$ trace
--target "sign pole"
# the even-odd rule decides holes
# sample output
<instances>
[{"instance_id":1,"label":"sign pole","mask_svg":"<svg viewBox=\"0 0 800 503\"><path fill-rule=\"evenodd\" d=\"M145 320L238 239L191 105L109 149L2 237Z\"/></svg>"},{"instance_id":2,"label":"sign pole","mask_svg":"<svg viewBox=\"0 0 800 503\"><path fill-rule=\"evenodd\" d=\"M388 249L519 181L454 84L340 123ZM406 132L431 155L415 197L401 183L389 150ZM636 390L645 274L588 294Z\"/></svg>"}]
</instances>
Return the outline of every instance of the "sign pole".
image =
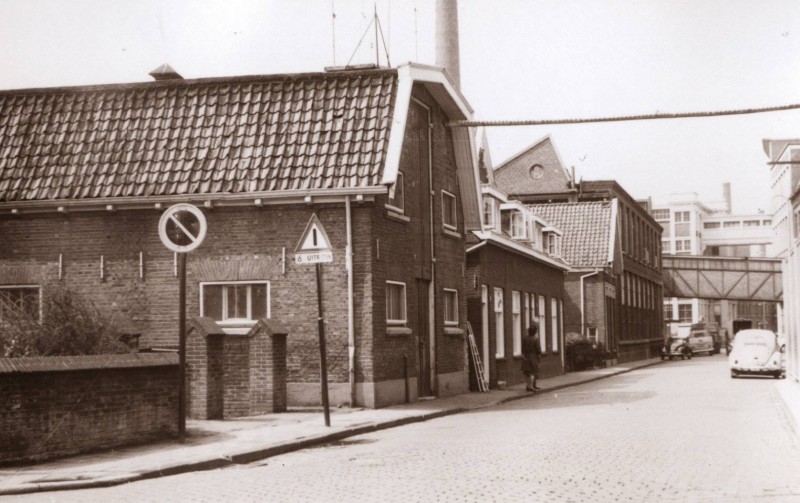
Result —
<instances>
[{"instance_id":1,"label":"sign pole","mask_svg":"<svg viewBox=\"0 0 800 503\"><path fill-rule=\"evenodd\" d=\"M326 350L322 301L321 272L321 264L316 262L316 276L317 290L318 312L318 325L320 356L321 388L321 395L324 414L325 426L330 427L330 415L328 394L327 375Z\"/></svg>"},{"instance_id":2,"label":"sign pole","mask_svg":"<svg viewBox=\"0 0 800 503\"><path fill-rule=\"evenodd\" d=\"M179 294L179 390L178 433L179 441L183 443L185 439L186 417L186 257L187 253L178 253Z\"/></svg>"}]
</instances>

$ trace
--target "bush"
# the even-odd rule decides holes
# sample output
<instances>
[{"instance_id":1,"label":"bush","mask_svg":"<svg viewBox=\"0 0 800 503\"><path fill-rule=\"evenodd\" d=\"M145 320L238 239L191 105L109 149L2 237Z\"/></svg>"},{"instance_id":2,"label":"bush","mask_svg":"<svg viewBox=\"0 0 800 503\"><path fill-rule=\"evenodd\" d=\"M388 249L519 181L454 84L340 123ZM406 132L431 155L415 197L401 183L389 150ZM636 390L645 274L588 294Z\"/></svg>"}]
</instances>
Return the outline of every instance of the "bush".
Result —
<instances>
[{"instance_id":1,"label":"bush","mask_svg":"<svg viewBox=\"0 0 800 503\"><path fill-rule=\"evenodd\" d=\"M130 352L130 347L119 340L123 334L116 323L104 315L92 304L75 292L55 283L43 288L42 309L42 318L40 323L37 315L32 315L21 310L4 310L3 319L0 323L0 356L9 357L38 356L61 356L123 353Z\"/></svg>"}]
</instances>

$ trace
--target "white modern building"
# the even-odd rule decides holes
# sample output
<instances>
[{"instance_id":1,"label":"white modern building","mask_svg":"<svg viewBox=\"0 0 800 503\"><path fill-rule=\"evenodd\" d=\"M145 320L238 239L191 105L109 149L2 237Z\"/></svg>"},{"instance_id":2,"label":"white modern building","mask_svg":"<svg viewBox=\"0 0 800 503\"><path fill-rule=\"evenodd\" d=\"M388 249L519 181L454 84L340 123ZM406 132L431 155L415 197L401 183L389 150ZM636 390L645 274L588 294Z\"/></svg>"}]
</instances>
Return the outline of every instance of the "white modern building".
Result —
<instances>
[{"instance_id":1,"label":"white modern building","mask_svg":"<svg viewBox=\"0 0 800 503\"><path fill-rule=\"evenodd\" d=\"M676 255L700 255L730 257L766 257L773 238L773 218L768 214L733 214L731 210L731 191L729 182L723 185L723 198L719 201L701 201L695 192L672 194L666 203L655 202L652 206L651 213L664 229L662 236L662 253ZM692 323L704 321L718 323L733 334L733 320L744 319L752 321L754 326L776 327L776 304L765 302L664 298L664 320L673 320L669 325L671 334L683 334L688 332Z\"/></svg>"}]
</instances>

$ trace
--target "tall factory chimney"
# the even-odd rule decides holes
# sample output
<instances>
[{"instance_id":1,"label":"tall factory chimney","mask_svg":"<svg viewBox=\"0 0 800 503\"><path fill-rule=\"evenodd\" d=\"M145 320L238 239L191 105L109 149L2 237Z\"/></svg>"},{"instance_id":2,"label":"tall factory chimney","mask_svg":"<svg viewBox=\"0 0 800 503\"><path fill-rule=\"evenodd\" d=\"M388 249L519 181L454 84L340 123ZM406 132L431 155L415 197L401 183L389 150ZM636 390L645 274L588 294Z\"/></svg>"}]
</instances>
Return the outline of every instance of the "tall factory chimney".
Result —
<instances>
[{"instance_id":1,"label":"tall factory chimney","mask_svg":"<svg viewBox=\"0 0 800 503\"><path fill-rule=\"evenodd\" d=\"M456 87L460 88L459 38L458 27L457 0L437 0L436 7L436 65L444 68L452 79Z\"/></svg>"},{"instance_id":2,"label":"tall factory chimney","mask_svg":"<svg viewBox=\"0 0 800 503\"><path fill-rule=\"evenodd\" d=\"M732 210L731 203L732 205L731 196L731 185L728 181L723 184L723 197L726 204L727 210L730 214Z\"/></svg>"}]
</instances>

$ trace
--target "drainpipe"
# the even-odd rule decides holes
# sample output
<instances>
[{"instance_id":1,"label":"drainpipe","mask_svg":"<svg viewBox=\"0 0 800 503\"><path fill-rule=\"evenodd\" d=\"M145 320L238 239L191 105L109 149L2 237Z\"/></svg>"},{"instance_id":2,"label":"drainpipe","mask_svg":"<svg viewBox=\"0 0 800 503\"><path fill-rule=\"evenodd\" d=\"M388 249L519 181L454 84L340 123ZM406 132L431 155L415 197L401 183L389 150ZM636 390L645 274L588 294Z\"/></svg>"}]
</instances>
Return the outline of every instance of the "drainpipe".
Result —
<instances>
[{"instance_id":1,"label":"drainpipe","mask_svg":"<svg viewBox=\"0 0 800 503\"><path fill-rule=\"evenodd\" d=\"M581 336L585 338L585 305L584 280L589 277L595 275L599 273L599 269L594 270L596 271L584 275L580 277L580 290L581 312Z\"/></svg>"},{"instance_id":2,"label":"drainpipe","mask_svg":"<svg viewBox=\"0 0 800 503\"><path fill-rule=\"evenodd\" d=\"M354 322L353 287L352 235L352 218L350 200L350 196L345 196L346 224L346 248L345 255L347 276L348 306L348 355L349 369L350 399L351 407L355 407L356 403L355 361L355 345Z\"/></svg>"}]
</instances>

